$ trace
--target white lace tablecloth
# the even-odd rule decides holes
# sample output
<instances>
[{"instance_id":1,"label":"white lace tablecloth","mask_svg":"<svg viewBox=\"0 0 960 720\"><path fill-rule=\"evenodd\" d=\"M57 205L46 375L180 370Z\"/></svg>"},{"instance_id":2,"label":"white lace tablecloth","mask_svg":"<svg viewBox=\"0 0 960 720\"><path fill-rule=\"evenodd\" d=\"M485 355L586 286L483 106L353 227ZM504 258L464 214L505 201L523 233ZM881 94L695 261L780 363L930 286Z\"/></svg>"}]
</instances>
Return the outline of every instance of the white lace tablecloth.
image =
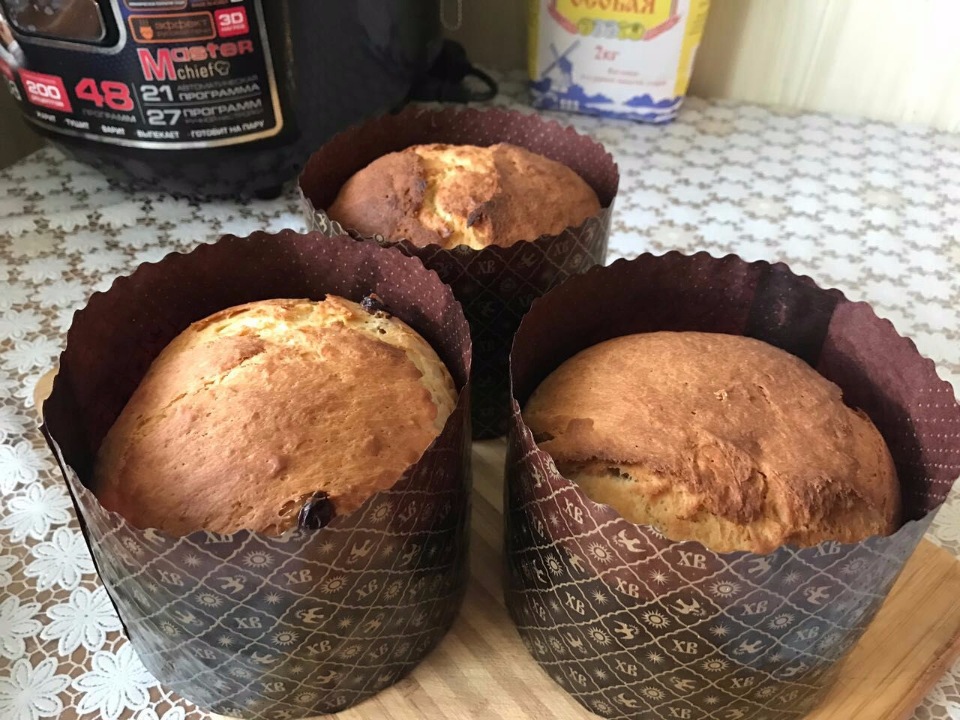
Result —
<instances>
[{"instance_id":1,"label":"white lace tablecloth","mask_svg":"<svg viewBox=\"0 0 960 720\"><path fill-rule=\"evenodd\" d=\"M293 188L276 201L195 203L154 194L133 194L48 148L0 172L0 720L86 719L195 720L209 716L159 687L121 636L119 622L95 574L64 485L37 427L31 396L37 378L55 362L73 313L92 291L106 289L115 275L228 232L241 235L257 229L303 228ZM677 249L786 261L793 269L869 302L938 363L942 375L957 386L960 367L960 135L817 114L800 114L732 103L689 100L677 123L662 128L564 114L555 116L604 142L620 164L621 182L611 236L611 258ZM915 720L960 720L960 669L957 665L941 681L916 712ZM960 553L960 503L955 498L943 508L932 530L932 540ZM523 108L519 76L505 77L497 104Z\"/></svg>"}]
</instances>

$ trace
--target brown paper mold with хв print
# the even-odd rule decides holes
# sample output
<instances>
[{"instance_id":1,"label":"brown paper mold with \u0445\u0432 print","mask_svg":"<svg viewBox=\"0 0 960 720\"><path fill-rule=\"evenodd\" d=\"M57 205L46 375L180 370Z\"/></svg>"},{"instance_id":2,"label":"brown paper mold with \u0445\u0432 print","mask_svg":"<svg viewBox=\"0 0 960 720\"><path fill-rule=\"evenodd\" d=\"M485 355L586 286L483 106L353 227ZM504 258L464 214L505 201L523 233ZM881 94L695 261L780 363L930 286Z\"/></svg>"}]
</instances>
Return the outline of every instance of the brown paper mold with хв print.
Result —
<instances>
[{"instance_id":1,"label":"brown paper mold with \u0445\u0432 print","mask_svg":"<svg viewBox=\"0 0 960 720\"><path fill-rule=\"evenodd\" d=\"M601 716L650 720L794 720L806 715L829 686L839 662L864 632L960 473L960 410L950 385L937 377L935 366L865 304L848 301L838 290L824 290L780 264L674 253L616 262L572 279L534 303L518 331L511 357L513 414L506 469L505 544L508 562L506 603L527 648L544 670L582 705ZM799 356L840 387L847 403L868 413L889 446L901 484L903 523L896 533L849 544L826 542L814 547L781 547L768 554L713 552L696 542L670 541L653 528L628 522L609 506L597 504L559 473L551 457L538 447L519 410L547 374L582 349L616 336L661 330L718 332L755 337Z\"/></svg>"},{"instance_id":2,"label":"brown paper mold with \u0445\u0432 print","mask_svg":"<svg viewBox=\"0 0 960 720\"><path fill-rule=\"evenodd\" d=\"M95 294L73 320L52 393L43 406L43 430L65 476L98 571L141 660L160 682L209 712L251 720L272 720L277 716L303 717L342 710L367 698L403 677L435 646L453 622L465 591L469 493L469 383L471 349L468 324L450 289L416 259L345 237L325 239L287 231L274 235L255 233L247 238L231 237L139 267L131 276L119 278L107 292ZM328 292L358 301L370 291L377 293L389 310L419 332L433 346L452 374L460 398L439 436L391 488L374 494L355 512L337 517L321 530L294 529L276 538L245 530L223 536L201 531L180 538L137 528L102 507L89 488L92 463L100 442L157 354L189 324L223 308L270 297L321 297Z\"/></svg>"},{"instance_id":3,"label":"brown paper mold with \u0445\u0432 print","mask_svg":"<svg viewBox=\"0 0 960 720\"><path fill-rule=\"evenodd\" d=\"M475 439L504 435L509 420L508 363L510 343L524 313L535 298L567 279L605 261L611 214L620 179L616 163L602 145L572 129L534 115L499 109L426 109L412 106L399 113L378 118L338 134L311 157L299 179L305 215L312 229L331 236L345 231L362 239L396 247L406 254L417 256L452 288L470 324L473 340L473 429ZM492 246L477 250L464 245L450 250L434 244L420 247L400 238L363 237L331 220L324 211L332 204L344 182L376 158L416 144L441 143L485 146L501 142L511 143L560 162L577 172L596 191L602 210L576 227L568 227L557 235L546 235L506 247Z\"/></svg>"}]
</instances>

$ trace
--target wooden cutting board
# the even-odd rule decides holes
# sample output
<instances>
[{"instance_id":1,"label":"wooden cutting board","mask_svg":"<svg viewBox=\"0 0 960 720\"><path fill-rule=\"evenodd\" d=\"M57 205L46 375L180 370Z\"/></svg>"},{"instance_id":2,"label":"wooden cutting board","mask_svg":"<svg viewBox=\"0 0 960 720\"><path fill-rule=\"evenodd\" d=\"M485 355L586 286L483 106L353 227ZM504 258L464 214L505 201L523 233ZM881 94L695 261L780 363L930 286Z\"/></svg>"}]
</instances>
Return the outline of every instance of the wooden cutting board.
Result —
<instances>
[{"instance_id":1,"label":"wooden cutting board","mask_svg":"<svg viewBox=\"0 0 960 720\"><path fill-rule=\"evenodd\" d=\"M453 628L434 652L407 678L354 709L323 717L350 720L581 720L597 717L583 709L546 675L526 652L504 608L501 587L502 563L502 476L506 443L498 440L473 444L474 487L470 560L471 578L463 609ZM875 620L842 667L839 679L820 708L809 716L809 720L906 720L929 690L960 654L960 564L949 552L923 540ZM36 386L37 408L49 392L53 371Z\"/></svg>"}]
</instances>

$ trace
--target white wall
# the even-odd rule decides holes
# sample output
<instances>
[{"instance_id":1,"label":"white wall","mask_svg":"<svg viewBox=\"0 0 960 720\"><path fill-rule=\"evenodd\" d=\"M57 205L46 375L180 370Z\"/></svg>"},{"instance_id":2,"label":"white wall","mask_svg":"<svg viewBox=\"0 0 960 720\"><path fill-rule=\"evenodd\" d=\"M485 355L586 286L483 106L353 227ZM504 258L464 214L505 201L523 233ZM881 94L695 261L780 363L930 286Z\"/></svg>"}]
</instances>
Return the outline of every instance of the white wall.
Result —
<instances>
[{"instance_id":1,"label":"white wall","mask_svg":"<svg viewBox=\"0 0 960 720\"><path fill-rule=\"evenodd\" d=\"M691 94L712 97L729 97L817 110L862 115L893 121L926 124L949 130L960 130L960 2L956 0L714 0L691 86Z\"/></svg>"}]
</instances>

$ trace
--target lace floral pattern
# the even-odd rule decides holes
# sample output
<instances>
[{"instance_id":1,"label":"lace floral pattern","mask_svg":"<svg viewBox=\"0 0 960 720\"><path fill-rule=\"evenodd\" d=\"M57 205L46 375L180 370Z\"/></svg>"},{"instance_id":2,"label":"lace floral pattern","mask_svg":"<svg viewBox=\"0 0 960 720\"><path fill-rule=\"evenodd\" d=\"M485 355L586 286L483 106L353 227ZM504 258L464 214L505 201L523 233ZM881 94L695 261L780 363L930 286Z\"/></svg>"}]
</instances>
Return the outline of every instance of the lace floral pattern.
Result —
<instances>
[{"instance_id":1,"label":"lace floral pattern","mask_svg":"<svg viewBox=\"0 0 960 720\"><path fill-rule=\"evenodd\" d=\"M91 293L144 262L231 233L304 227L294 187L274 201L198 203L155 194L131 194L90 169L47 148L0 173L0 599L0 718L15 720L104 717L113 720L207 720L209 716L155 684L123 637L118 620L98 580L62 482L35 424L31 392L39 376L55 362L73 313ZM610 237L611 258L678 249L784 261L824 285L843 288L851 298L868 300L938 364L944 377L957 385L960 369L956 349L960 336L960 254L960 136L860 120L690 99L674 125L655 127L581 116L552 115L603 142L620 163L621 181ZM947 674L916 711L914 720L960 720L960 663ZM960 504L953 498L936 519L930 539L960 553ZM503 91L493 104L524 109L520 75L501 78Z\"/></svg>"}]
</instances>

